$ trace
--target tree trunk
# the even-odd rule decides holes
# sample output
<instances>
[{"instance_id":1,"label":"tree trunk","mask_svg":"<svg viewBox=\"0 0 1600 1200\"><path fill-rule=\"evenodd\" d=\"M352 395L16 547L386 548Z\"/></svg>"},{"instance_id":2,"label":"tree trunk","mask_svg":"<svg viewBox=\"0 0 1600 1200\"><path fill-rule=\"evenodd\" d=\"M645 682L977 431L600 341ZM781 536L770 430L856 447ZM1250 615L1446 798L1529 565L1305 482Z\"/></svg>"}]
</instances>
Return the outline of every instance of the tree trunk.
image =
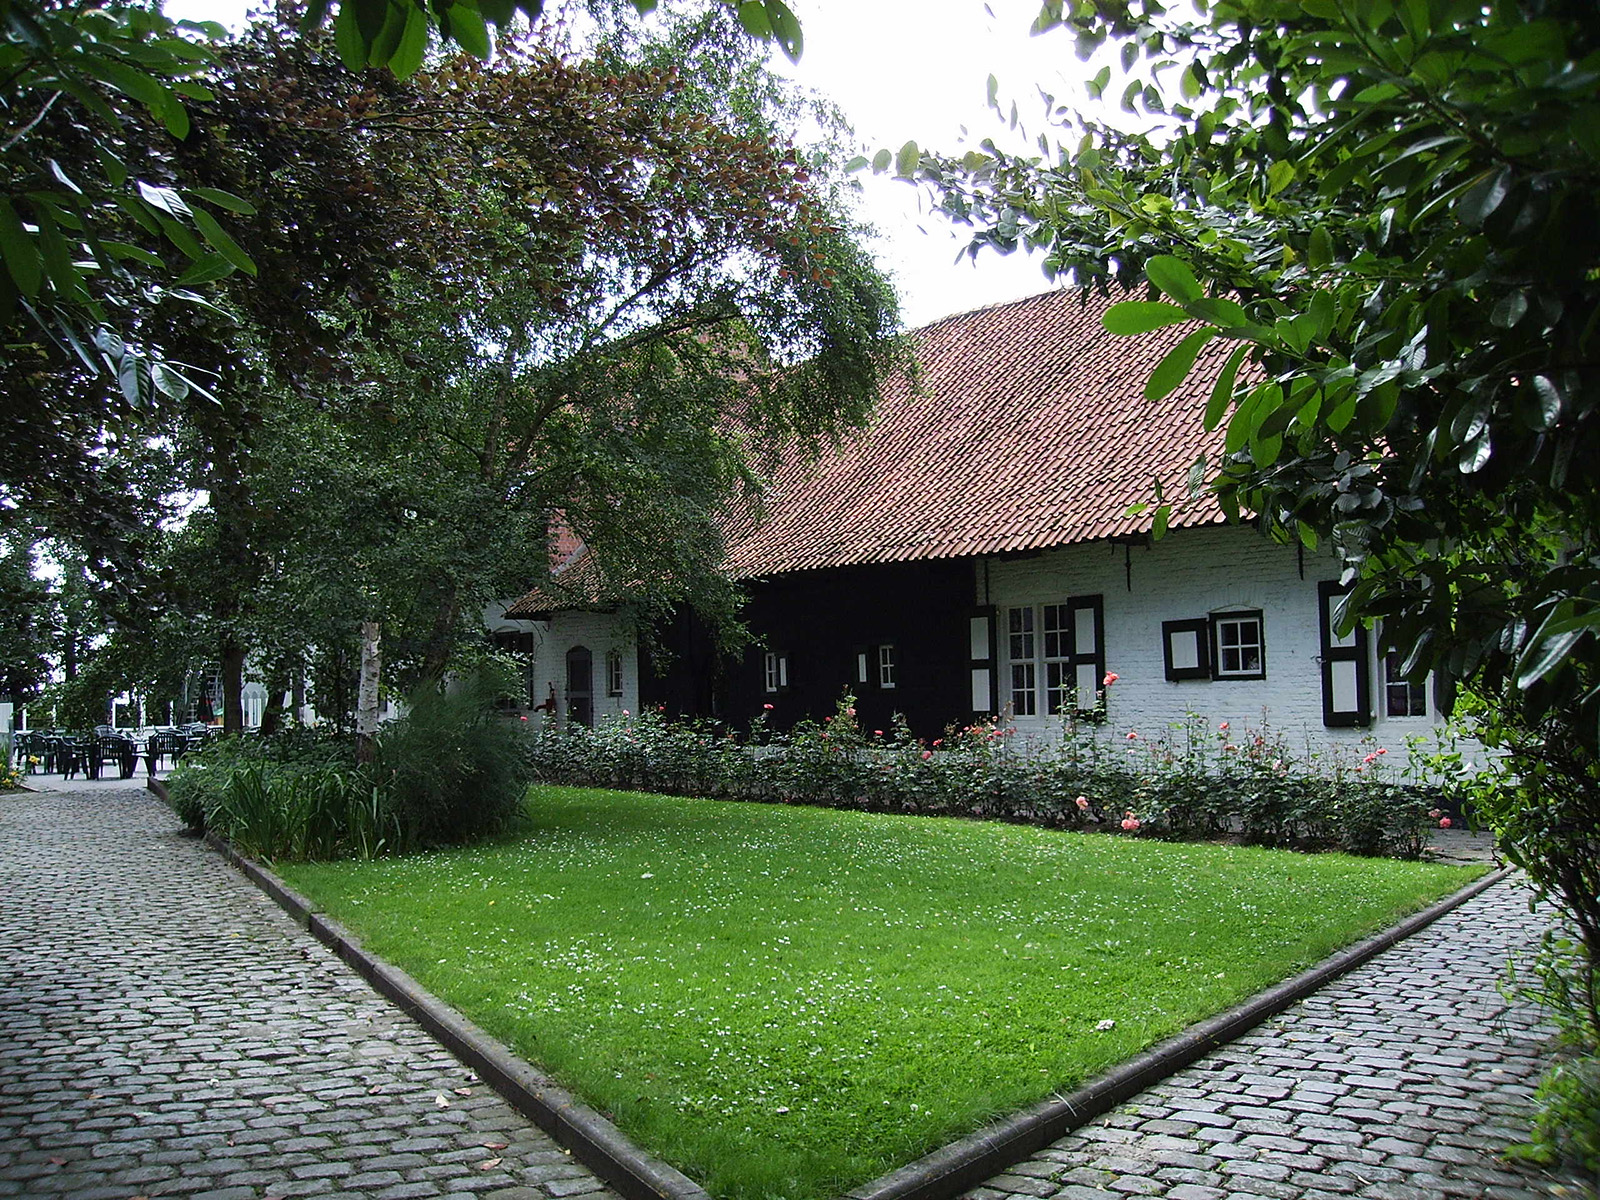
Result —
<instances>
[{"instance_id":1,"label":"tree trunk","mask_svg":"<svg viewBox=\"0 0 1600 1200\"><path fill-rule=\"evenodd\" d=\"M452 584L439 599L433 627L422 665L421 675L423 679L441 680L450 660L454 632L460 609L459 589Z\"/></svg>"},{"instance_id":2,"label":"tree trunk","mask_svg":"<svg viewBox=\"0 0 1600 1200\"><path fill-rule=\"evenodd\" d=\"M357 761L369 764L373 758L373 741L378 727L379 709L379 686L381 671L380 626L377 621L364 621L361 626L361 657L356 719Z\"/></svg>"},{"instance_id":3,"label":"tree trunk","mask_svg":"<svg viewBox=\"0 0 1600 1200\"><path fill-rule=\"evenodd\" d=\"M278 732L284 724L285 711L284 700L290 686L288 667L281 661L268 673L267 686L267 700L263 712L260 730L263 735L268 735Z\"/></svg>"},{"instance_id":4,"label":"tree trunk","mask_svg":"<svg viewBox=\"0 0 1600 1200\"><path fill-rule=\"evenodd\" d=\"M244 666L246 649L233 634L224 635L221 648L221 670L223 690L222 711L224 733L240 733L244 728L242 699Z\"/></svg>"},{"instance_id":5,"label":"tree trunk","mask_svg":"<svg viewBox=\"0 0 1600 1200\"><path fill-rule=\"evenodd\" d=\"M292 694L291 699L293 724L298 725L304 721L304 712L306 701L306 667L303 660L295 666L292 679Z\"/></svg>"}]
</instances>

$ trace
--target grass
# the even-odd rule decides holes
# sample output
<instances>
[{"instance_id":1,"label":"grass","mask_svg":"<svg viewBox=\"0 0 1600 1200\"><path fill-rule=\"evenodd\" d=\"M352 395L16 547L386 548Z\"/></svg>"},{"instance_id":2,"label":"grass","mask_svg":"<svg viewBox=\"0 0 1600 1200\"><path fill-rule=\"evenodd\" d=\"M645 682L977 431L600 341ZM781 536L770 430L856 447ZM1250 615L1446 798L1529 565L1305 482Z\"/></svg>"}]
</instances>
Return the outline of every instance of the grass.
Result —
<instances>
[{"instance_id":1,"label":"grass","mask_svg":"<svg viewBox=\"0 0 1600 1200\"><path fill-rule=\"evenodd\" d=\"M1070 1088L1196 1020L1225 1008L1469 881L1476 869L1052 832L1017 826L548 787L532 793L531 825L516 838L472 849L363 863L282 865L283 875L367 943L612 1117L629 1135L729 1200L816 1200L878 1175L1000 1115Z\"/></svg>"}]
</instances>

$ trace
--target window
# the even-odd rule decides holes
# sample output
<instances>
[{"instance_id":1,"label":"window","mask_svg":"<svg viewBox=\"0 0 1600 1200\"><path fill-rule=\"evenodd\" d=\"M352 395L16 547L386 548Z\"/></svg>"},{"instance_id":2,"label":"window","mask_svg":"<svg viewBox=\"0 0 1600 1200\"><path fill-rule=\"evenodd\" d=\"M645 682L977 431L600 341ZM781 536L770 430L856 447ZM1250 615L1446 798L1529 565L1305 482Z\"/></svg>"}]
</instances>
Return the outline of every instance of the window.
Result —
<instances>
[{"instance_id":1,"label":"window","mask_svg":"<svg viewBox=\"0 0 1600 1200\"><path fill-rule=\"evenodd\" d=\"M1035 715L1037 710L1034 617L1034 609L1030 607L1008 609L1008 655L1011 661L1011 702L1013 714L1017 716Z\"/></svg>"},{"instance_id":2,"label":"window","mask_svg":"<svg viewBox=\"0 0 1600 1200\"><path fill-rule=\"evenodd\" d=\"M855 653L855 683L859 689L880 689L891 690L896 687L896 648L891 642L856 647Z\"/></svg>"},{"instance_id":3,"label":"window","mask_svg":"<svg viewBox=\"0 0 1600 1200\"><path fill-rule=\"evenodd\" d=\"M1043 712L1051 714L1095 709L1105 667L1101 597L1071 597L1065 602L1007 609L1007 647L1011 681L1010 698L1014 716L1032 716Z\"/></svg>"},{"instance_id":4,"label":"window","mask_svg":"<svg viewBox=\"0 0 1600 1200\"><path fill-rule=\"evenodd\" d=\"M1259 610L1211 614L1213 670L1215 678L1265 679L1265 664L1262 616Z\"/></svg>"},{"instance_id":5,"label":"window","mask_svg":"<svg viewBox=\"0 0 1600 1200\"><path fill-rule=\"evenodd\" d=\"M787 689L789 685L789 667L787 654L769 651L764 656L764 670L765 692L772 693Z\"/></svg>"},{"instance_id":6,"label":"window","mask_svg":"<svg viewBox=\"0 0 1600 1200\"><path fill-rule=\"evenodd\" d=\"M1408 681L1401 670L1403 663L1401 655L1395 650L1385 655L1384 672L1386 715L1390 717L1427 716L1426 692L1424 683Z\"/></svg>"},{"instance_id":7,"label":"window","mask_svg":"<svg viewBox=\"0 0 1600 1200\"><path fill-rule=\"evenodd\" d=\"M617 697L623 695L623 665L621 652L612 649L606 656L606 669L607 691L608 696Z\"/></svg>"}]
</instances>

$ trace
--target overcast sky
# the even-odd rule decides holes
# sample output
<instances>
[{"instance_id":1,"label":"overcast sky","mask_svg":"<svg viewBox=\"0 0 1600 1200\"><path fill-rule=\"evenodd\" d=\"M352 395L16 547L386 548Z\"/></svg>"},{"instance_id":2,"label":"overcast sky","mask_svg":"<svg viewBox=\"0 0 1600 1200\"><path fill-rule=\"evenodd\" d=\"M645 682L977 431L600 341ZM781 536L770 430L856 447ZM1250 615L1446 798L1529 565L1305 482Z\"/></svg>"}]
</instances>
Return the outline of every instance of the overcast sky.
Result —
<instances>
[{"instance_id":1,"label":"overcast sky","mask_svg":"<svg viewBox=\"0 0 1600 1200\"><path fill-rule=\"evenodd\" d=\"M1070 94L1084 71L1073 55L1071 39L1055 34L1032 39L1027 32L1040 0L855 0L789 0L804 27L805 49L797 67L773 52L780 71L835 101L868 149L898 148L908 140L939 149L955 149L965 125L974 140L1005 131L987 107L987 79L993 73L1007 102L1015 98L1026 120L1039 114L1038 86L1058 96ZM883 232L874 249L901 291L905 320L912 327L961 311L1042 291L1048 287L1037 260L1019 252L1006 258L988 251L976 262L955 259L967 239L936 214L920 213L917 193L911 186L867 174L864 215ZM168 0L164 8L170 16L217 20L238 27L246 0Z\"/></svg>"}]
</instances>

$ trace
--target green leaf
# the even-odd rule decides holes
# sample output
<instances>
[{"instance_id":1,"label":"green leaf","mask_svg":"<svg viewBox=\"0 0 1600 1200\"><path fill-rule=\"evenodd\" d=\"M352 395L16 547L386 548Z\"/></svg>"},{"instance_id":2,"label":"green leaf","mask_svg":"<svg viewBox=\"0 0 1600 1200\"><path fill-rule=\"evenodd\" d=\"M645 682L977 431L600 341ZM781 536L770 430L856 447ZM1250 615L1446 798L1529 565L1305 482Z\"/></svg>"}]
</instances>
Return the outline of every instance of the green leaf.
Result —
<instances>
[{"instance_id":1,"label":"green leaf","mask_svg":"<svg viewBox=\"0 0 1600 1200\"><path fill-rule=\"evenodd\" d=\"M1516 667L1517 687L1526 690L1561 666L1567 659L1576 645L1585 636L1586 630L1578 629L1549 635L1542 628L1534 635L1518 660Z\"/></svg>"},{"instance_id":2,"label":"green leaf","mask_svg":"<svg viewBox=\"0 0 1600 1200\"><path fill-rule=\"evenodd\" d=\"M1555 427L1559 421L1564 407L1564 399L1560 390L1550 378L1544 375L1537 375L1526 385L1518 390L1518 415L1529 428L1539 432L1546 432Z\"/></svg>"},{"instance_id":3,"label":"green leaf","mask_svg":"<svg viewBox=\"0 0 1600 1200\"><path fill-rule=\"evenodd\" d=\"M156 362L151 365L152 382L161 393L176 401L183 401L191 391L188 381L164 363Z\"/></svg>"},{"instance_id":4,"label":"green leaf","mask_svg":"<svg viewBox=\"0 0 1600 1200\"><path fill-rule=\"evenodd\" d=\"M1144 333L1189 320L1189 314L1177 306L1163 302L1141 301L1125 301L1112 305L1102 318L1103 327L1111 333L1126 336Z\"/></svg>"},{"instance_id":5,"label":"green leaf","mask_svg":"<svg viewBox=\"0 0 1600 1200\"><path fill-rule=\"evenodd\" d=\"M449 26L450 35L465 52L479 59L488 59L491 49L488 31L483 14L471 4L456 3L446 10Z\"/></svg>"},{"instance_id":6,"label":"green leaf","mask_svg":"<svg viewBox=\"0 0 1600 1200\"><path fill-rule=\"evenodd\" d=\"M137 184L137 190L141 198L149 205L172 217L185 217L190 215L189 207L175 190L168 187L156 185L140 180Z\"/></svg>"},{"instance_id":7,"label":"green leaf","mask_svg":"<svg viewBox=\"0 0 1600 1200\"><path fill-rule=\"evenodd\" d=\"M1509 329L1514 327L1526 313L1529 307L1526 293L1520 289L1508 293L1497 302L1491 313L1490 320L1493 325L1502 329Z\"/></svg>"},{"instance_id":8,"label":"green leaf","mask_svg":"<svg viewBox=\"0 0 1600 1200\"><path fill-rule=\"evenodd\" d=\"M898 178L909 178L913 176L920 161L920 151L916 141L907 141L895 157L895 173Z\"/></svg>"},{"instance_id":9,"label":"green leaf","mask_svg":"<svg viewBox=\"0 0 1600 1200\"><path fill-rule=\"evenodd\" d=\"M1513 177L1510 167L1503 167L1497 170L1486 171L1470 183L1456 202L1457 215L1462 222L1472 228L1480 227L1501 205L1509 193Z\"/></svg>"},{"instance_id":10,"label":"green leaf","mask_svg":"<svg viewBox=\"0 0 1600 1200\"><path fill-rule=\"evenodd\" d=\"M1154 370L1146 383L1144 394L1146 400L1154 402L1165 398L1179 387L1192 369L1200 349L1219 332L1215 327L1207 326L1190 333L1168 352Z\"/></svg>"},{"instance_id":11,"label":"green leaf","mask_svg":"<svg viewBox=\"0 0 1600 1200\"><path fill-rule=\"evenodd\" d=\"M257 211L254 205L231 193L211 187L197 187L186 190L188 195L200 199L224 209L242 215L254 215Z\"/></svg>"},{"instance_id":12,"label":"green leaf","mask_svg":"<svg viewBox=\"0 0 1600 1200\"><path fill-rule=\"evenodd\" d=\"M765 7L772 35L787 58L792 62L797 62L803 52L803 34L801 24L783 0L765 0Z\"/></svg>"},{"instance_id":13,"label":"green leaf","mask_svg":"<svg viewBox=\"0 0 1600 1200\"><path fill-rule=\"evenodd\" d=\"M1204 427L1207 432L1214 431L1222 421L1232 400L1237 373L1249 349L1248 344L1241 344L1230 354L1213 386L1204 416Z\"/></svg>"},{"instance_id":14,"label":"green leaf","mask_svg":"<svg viewBox=\"0 0 1600 1200\"><path fill-rule=\"evenodd\" d=\"M389 68L396 78L406 79L421 66L430 36L430 23L421 8L411 7L407 13L402 33L389 61Z\"/></svg>"},{"instance_id":15,"label":"green leaf","mask_svg":"<svg viewBox=\"0 0 1600 1200\"><path fill-rule=\"evenodd\" d=\"M1157 540L1163 539L1168 530L1171 512L1171 506L1167 504L1161 504L1154 513L1152 528L1152 539Z\"/></svg>"},{"instance_id":16,"label":"green leaf","mask_svg":"<svg viewBox=\"0 0 1600 1200\"><path fill-rule=\"evenodd\" d=\"M215 218L205 209L197 208L193 210L194 222L208 244L236 267L252 276L257 275L257 269L253 261L238 245Z\"/></svg>"},{"instance_id":17,"label":"green leaf","mask_svg":"<svg viewBox=\"0 0 1600 1200\"><path fill-rule=\"evenodd\" d=\"M737 15L740 23L748 34L759 40L765 41L772 37L773 32L765 6L761 0L745 0L737 6Z\"/></svg>"},{"instance_id":18,"label":"green leaf","mask_svg":"<svg viewBox=\"0 0 1600 1200\"><path fill-rule=\"evenodd\" d=\"M1284 159L1275 160L1268 171L1268 196L1274 196L1280 193L1295 180L1297 173L1293 164Z\"/></svg>"},{"instance_id":19,"label":"green leaf","mask_svg":"<svg viewBox=\"0 0 1600 1200\"><path fill-rule=\"evenodd\" d=\"M873 160L873 170L877 173L881 173L889 169L893 161L892 152L885 148L878 151Z\"/></svg>"},{"instance_id":20,"label":"green leaf","mask_svg":"<svg viewBox=\"0 0 1600 1200\"><path fill-rule=\"evenodd\" d=\"M175 282L175 287L192 287L224 278L234 273L237 268L219 253L201 254Z\"/></svg>"},{"instance_id":21,"label":"green leaf","mask_svg":"<svg viewBox=\"0 0 1600 1200\"><path fill-rule=\"evenodd\" d=\"M347 69L356 72L364 70L368 65L368 47L357 22L356 7L353 3L342 3L334 22L335 44L341 61Z\"/></svg>"},{"instance_id":22,"label":"green leaf","mask_svg":"<svg viewBox=\"0 0 1600 1200\"><path fill-rule=\"evenodd\" d=\"M1324 270L1334 262L1334 251L1332 238L1325 226L1319 225L1312 232L1309 240L1307 260L1310 267L1317 270Z\"/></svg>"},{"instance_id":23,"label":"green leaf","mask_svg":"<svg viewBox=\"0 0 1600 1200\"><path fill-rule=\"evenodd\" d=\"M1187 263L1171 255L1156 255L1145 263L1145 274L1148 280L1164 293L1180 304L1188 303L1202 298L1204 293L1192 270Z\"/></svg>"},{"instance_id":24,"label":"green leaf","mask_svg":"<svg viewBox=\"0 0 1600 1200\"><path fill-rule=\"evenodd\" d=\"M1238 302L1226 297L1203 297L1184 303L1185 309L1190 315L1217 325L1225 329L1255 329L1245 309Z\"/></svg>"},{"instance_id":25,"label":"green leaf","mask_svg":"<svg viewBox=\"0 0 1600 1200\"><path fill-rule=\"evenodd\" d=\"M37 296L42 282L42 266L37 244L29 235L16 211L7 199L0 198L0 255L4 260L8 272L22 294L30 298Z\"/></svg>"}]
</instances>

